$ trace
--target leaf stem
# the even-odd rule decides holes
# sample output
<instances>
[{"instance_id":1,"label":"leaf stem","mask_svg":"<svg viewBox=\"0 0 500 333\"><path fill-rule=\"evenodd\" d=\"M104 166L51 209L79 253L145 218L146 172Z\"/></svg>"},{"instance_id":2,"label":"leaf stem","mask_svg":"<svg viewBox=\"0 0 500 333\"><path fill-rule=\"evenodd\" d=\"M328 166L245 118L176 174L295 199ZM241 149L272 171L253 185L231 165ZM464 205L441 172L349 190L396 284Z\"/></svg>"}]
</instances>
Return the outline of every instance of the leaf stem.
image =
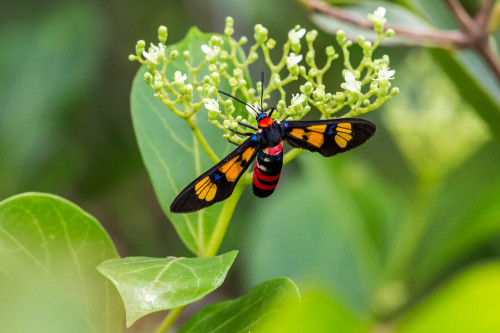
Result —
<instances>
[{"instance_id":1,"label":"leaf stem","mask_svg":"<svg viewBox=\"0 0 500 333\"><path fill-rule=\"evenodd\" d=\"M165 318L164 320L156 331L156 333L164 333L168 330L178 317L184 309L186 305L178 307L177 307L170 310L168 314Z\"/></svg>"},{"instance_id":2,"label":"leaf stem","mask_svg":"<svg viewBox=\"0 0 500 333\"><path fill-rule=\"evenodd\" d=\"M237 203L245 187L245 185L241 183L238 183L235 188L232 194L224 203L224 205L218 219L207 248L202 256L207 257L215 256L216 255L226 231Z\"/></svg>"}]
</instances>

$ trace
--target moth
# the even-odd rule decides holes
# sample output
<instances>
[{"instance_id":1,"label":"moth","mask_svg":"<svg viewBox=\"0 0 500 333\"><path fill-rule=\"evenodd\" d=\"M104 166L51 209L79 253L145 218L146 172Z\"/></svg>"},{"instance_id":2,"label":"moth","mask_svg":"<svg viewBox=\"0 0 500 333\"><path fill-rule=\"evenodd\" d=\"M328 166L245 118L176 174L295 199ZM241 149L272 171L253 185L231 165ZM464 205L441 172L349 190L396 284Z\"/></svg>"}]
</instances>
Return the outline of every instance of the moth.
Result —
<instances>
[{"instance_id":1,"label":"moth","mask_svg":"<svg viewBox=\"0 0 500 333\"><path fill-rule=\"evenodd\" d=\"M193 181L175 198L170 207L172 213L185 213L194 212L226 199L231 195L238 181L257 155L253 173L253 193L258 197L264 198L269 196L274 192L279 180L283 164L283 140L287 141L291 146L319 153L325 157L329 157L352 149L366 142L375 132L376 126L367 120L352 118L344 118L310 121L279 121L271 118L276 107L270 107L264 110L262 106L263 90L261 94L261 107L256 107L242 101L236 97L222 91L218 92L246 105L248 111L255 111L258 128L242 122L238 123L253 132L240 132L230 129L237 134L249 137L231 153L214 166Z\"/></svg>"}]
</instances>

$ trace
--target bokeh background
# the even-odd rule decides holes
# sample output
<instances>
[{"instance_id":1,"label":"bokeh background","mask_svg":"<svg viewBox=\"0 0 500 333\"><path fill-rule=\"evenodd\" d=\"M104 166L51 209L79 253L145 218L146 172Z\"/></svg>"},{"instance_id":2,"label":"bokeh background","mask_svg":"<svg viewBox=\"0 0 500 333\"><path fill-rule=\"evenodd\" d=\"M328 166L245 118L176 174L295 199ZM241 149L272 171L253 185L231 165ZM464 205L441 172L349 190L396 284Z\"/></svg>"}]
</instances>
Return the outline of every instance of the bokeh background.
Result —
<instances>
[{"instance_id":1,"label":"bokeh background","mask_svg":"<svg viewBox=\"0 0 500 333\"><path fill-rule=\"evenodd\" d=\"M378 55L389 54L397 78L391 82L402 91L382 108L364 117L378 124L377 134L369 143L344 156L328 159L305 152L285 168L277 192L266 200L259 200L246 191L240 201L220 252L238 248L240 254L223 288L186 312L188 316L202 304L239 296L257 283L276 276L290 276L303 291L316 290L353 318L386 321L417 306L462 271L486 263L497 263L500 252L500 155L498 123L493 123L500 111L500 86L472 51L452 56L435 49L395 45L380 47ZM136 41L156 42L157 26L166 25L169 31L168 44L180 41L192 25L203 31L222 33L226 15L235 18L235 36L253 36L253 25L260 23L269 29L269 36L282 43L295 25L318 29L317 51L336 43L334 36L323 30L339 23L312 16L298 1L282 0L92 1L8 1L0 4L0 200L27 190L54 193L71 200L96 217L110 234L122 256L191 256L160 208L137 146L130 115L130 88L139 64L128 62L128 54L133 53ZM419 9L422 20L443 29L454 29L456 25L441 1L393 1L402 5L415 4ZM340 87L342 65L339 59L325 85L333 92ZM128 331L139 332L153 327L162 316L153 315L142 320ZM480 1L461 1L467 10L474 14ZM262 68L255 64L251 69L251 77L258 78ZM369 1L370 8L384 3ZM466 94L477 89L484 94ZM367 1L346 1L357 5ZM353 59L361 55L353 50ZM461 75L465 67L469 76Z\"/></svg>"}]
</instances>

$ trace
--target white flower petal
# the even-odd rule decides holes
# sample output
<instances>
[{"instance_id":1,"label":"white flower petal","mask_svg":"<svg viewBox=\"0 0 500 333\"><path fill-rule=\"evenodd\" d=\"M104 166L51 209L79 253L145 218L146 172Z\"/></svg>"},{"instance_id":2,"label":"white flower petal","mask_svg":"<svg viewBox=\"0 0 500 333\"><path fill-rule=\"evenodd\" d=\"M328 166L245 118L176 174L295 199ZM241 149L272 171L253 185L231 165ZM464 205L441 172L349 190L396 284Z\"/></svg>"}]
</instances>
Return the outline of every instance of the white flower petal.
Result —
<instances>
[{"instance_id":1,"label":"white flower petal","mask_svg":"<svg viewBox=\"0 0 500 333\"><path fill-rule=\"evenodd\" d=\"M379 7L375 10L374 15L375 16L379 18L384 18L386 13L386 9L383 7Z\"/></svg>"},{"instance_id":2,"label":"white flower petal","mask_svg":"<svg viewBox=\"0 0 500 333\"><path fill-rule=\"evenodd\" d=\"M306 31L306 30L307 29L303 28L297 31L296 32L297 37L300 39L305 35Z\"/></svg>"},{"instance_id":3,"label":"white flower petal","mask_svg":"<svg viewBox=\"0 0 500 333\"><path fill-rule=\"evenodd\" d=\"M303 56L301 55L295 55L294 51L293 53L292 51L289 56L288 56L286 61L287 63L287 67L289 68L295 65L296 65L302 60Z\"/></svg>"},{"instance_id":4,"label":"white flower petal","mask_svg":"<svg viewBox=\"0 0 500 333\"><path fill-rule=\"evenodd\" d=\"M211 49L208 45L204 44L201 47L202 51L206 54L208 54L212 52L213 52L212 47Z\"/></svg>"},{"instance_id":5,"label":"white flower petal","mask_svg":"<svg viewBox=\"0 0 500 333\"><path fill-rule=\"evenodd\" d=\"M219 106L218 101L217 101L213 99L206 99L205 102L205 108L208 110L213 111L217 111L219 110Z\"/></svg>"},{"instance_id":6,"label":"white flower petal","mask_svg":"<svg viewBox=\"0 0 500 333\"><path fill-rule=\"evenodd\" d=\"M250 105L246 104L246 108L249 113L254 113L256 112Z\"/></svg>"},{"instance_id":7,"label":"white flower petal","mask_svg":"<svg viewBox=\"0 0 500 333\"><path fill-rule=\"evenodd\" d=\"M347 82L355 80L355 78L354 74L350 71L346 71L344 77L345 77L345 81Z\"/></svg>"}]
</instances>

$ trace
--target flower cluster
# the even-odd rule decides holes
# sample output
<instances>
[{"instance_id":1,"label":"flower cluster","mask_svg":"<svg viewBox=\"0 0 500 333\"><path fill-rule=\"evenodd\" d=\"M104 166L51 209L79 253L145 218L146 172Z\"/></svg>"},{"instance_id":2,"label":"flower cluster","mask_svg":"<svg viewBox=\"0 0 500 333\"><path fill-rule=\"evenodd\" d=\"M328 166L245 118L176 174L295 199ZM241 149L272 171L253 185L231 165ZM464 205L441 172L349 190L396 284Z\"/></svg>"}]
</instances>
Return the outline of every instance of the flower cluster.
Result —
<instances>
[{"instance_id":1,"label":"flower cluster","mask_svg":"<svg viewBox=\"0 0 500 333\"><path fill-rule=\"evenodd\" d=\"M349 58L349 48L353 45L342 30L338 31L336 37L344 58L344 69L336 71L342 74L345 81L340 86L341 90L334 93L323 84L323 80L333 61L339 57L333 46L329 46L325 49L326 61L322 66L317 66L314 42L318 34L316 30L307 31L299 25L290 30L278 62L271 61L271 53L275 51L276 41L268 36L268 30L258 23L254 29L254 43L247 54L243 53L241 46L248 42L248 38L242 37L237 40L233 38L234 30L233 18L227 17L224 35L209 35L203 44L181 51L174 46L166 47L167 28L163 26L158 29L159 45L152 44L146 51L144 41L139 41L136 46L136 53L129 56L130 60L139 62L148 68L144 79L153 88L155 95L173 112L187 121L196 115L199 110L206 110L209 121L224 131L224 136L234 142L242 142L243 138L239 137L232 130L244 132L239 122L255 125L254 112L241 112L235 101L220 93L219 89L237 97L257 109L267 107L266 101L273 93L278 99L276 106L277 112L272 115L278 119L300 119L314 107L322 113L322 118L329 118L341 110L344 116L354 116L374 110L398 92L398 88L391 88L390 80L394 77L395 71L390 69L388 55L376 59L372 57L381 40L394 34L393 30L384 31L385 17L385 8L378 8L374 13L367 16L373 23L379 38L373 42L367 41L363 36L359 36L357 41L363 52L363 58L357 66L352 65ZM268 68L265 72L270 73L268 82L258 82L253 86L249 80L248 66L262 56ZM289 83L303 78L299 91L287 92L284 87ZM174 62L177 70L173 71L168 65ZM264 105L260 105L262 90Z\"/></svg>"}]
</instances>

